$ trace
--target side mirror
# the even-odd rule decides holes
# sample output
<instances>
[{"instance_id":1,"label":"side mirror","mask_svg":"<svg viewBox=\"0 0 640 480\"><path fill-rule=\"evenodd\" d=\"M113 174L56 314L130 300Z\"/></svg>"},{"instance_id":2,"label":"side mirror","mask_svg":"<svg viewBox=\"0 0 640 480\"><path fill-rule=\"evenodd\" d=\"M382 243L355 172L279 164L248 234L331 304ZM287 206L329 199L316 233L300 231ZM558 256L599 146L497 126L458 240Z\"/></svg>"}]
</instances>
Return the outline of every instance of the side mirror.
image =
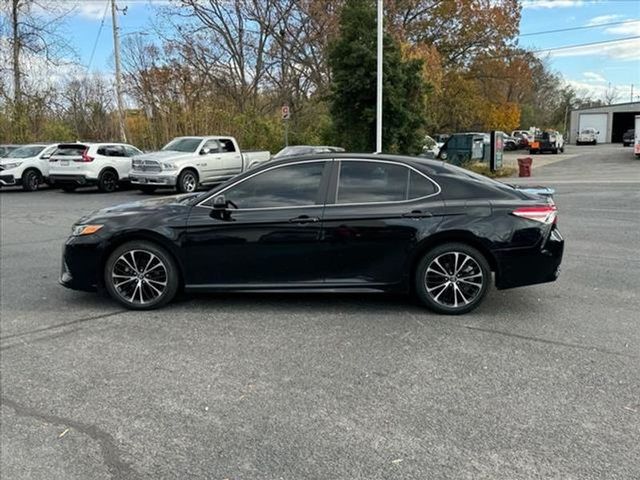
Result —
<instances>
[{"instance_id":1,"label":"side mirror","mask_svg":"<svg viewBox=\"0 0 640 480\"><path fill-rule=\"evenodd\" d=\"M205 155L210 153L210 149L208 148L202 148L199 153L201 155Z\"/></svg>"},{"instance_id":2,"label":"side mirror","mask_svg":"<svg viewBox=\"0 0 640 480\"><path fill-rule=\"evenodd\" d=\"M214 196L213 205L213 209L216 210L225 210L227 207L227 202L224 195L219 195L215 197Z\"/></svg>"},{"instance_id":3,"label":"side mirror","mask_svg":"<svg viewBox=\"0 0 640 480\"><path fill-rule=\"evenodd\" d=\"M600 134L599 130L598 132L597 130L596 134Z\"/></svg>"},{"instance_id":4,"label":"side mirror","mask_svg":"<svg viewBox=\"0 0 640 480\"><path fill-rule=\"evenodd\" d=\"M47 160L53 155L50 153L46 153L48 154L43 154L40 158L40 159Z\"/></svg>"}]
</instances>

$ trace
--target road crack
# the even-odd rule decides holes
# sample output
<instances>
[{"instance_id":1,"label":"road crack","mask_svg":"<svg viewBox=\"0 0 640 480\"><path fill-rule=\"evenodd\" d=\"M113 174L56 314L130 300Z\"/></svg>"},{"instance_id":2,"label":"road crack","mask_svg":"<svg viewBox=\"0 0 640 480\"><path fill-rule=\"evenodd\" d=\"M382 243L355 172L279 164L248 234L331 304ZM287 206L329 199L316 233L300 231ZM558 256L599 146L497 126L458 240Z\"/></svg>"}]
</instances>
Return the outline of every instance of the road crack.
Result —
<instances>
[{"instance_id":1,"label":"road crack","mask_svg":"<svg viewBox=\"0 0 640 480\"><path fill-rule=\"evenodd\" d=\"M113 436L95 425L82 423L63 417L39 412L30 407L21 405L17 402L4 396L0 398L0 403L4 404L12 408L18 416L32 418L54 425L58 425L75 430L89 437L98 443L100 448L104 463L111 477L117 480L128 480L142 478L140 474L132 468L130 464L122 459L122 453Z\"/></svg>"}]
</instances>

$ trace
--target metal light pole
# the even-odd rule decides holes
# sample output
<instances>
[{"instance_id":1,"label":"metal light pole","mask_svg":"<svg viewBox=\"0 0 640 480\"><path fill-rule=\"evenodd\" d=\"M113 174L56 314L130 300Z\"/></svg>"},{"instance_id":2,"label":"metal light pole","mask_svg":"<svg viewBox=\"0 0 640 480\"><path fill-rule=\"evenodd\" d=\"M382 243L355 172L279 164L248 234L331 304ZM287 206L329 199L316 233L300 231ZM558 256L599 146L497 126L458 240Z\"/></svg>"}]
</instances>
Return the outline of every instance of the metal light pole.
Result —
<instances>
[{"instance_id":1,"label":"metal light pole","mask_svg":"<svg viewBox=\"0 0 640 480\"><path fill-rule=\"evenodd\" d=\"M120 59L120 47L119 30L117 12L117 8L115 0L111 0L112 19L114 46L115 68L116 91L119 127L120 133L121 141L127 142L124 119L123 103L122 98L121 70Z\"/></svg>"},{"instance_id":2,"label":"metal light pole","mask_svg":"<svg viewBox=\"0 0 640 480\"><path fill-rule=\"evenodd\" d=\"M377 0L377 84L376 107L376 153L382 153L382 111L383 89L383 0Z\"/></svg>"}]
</instances>

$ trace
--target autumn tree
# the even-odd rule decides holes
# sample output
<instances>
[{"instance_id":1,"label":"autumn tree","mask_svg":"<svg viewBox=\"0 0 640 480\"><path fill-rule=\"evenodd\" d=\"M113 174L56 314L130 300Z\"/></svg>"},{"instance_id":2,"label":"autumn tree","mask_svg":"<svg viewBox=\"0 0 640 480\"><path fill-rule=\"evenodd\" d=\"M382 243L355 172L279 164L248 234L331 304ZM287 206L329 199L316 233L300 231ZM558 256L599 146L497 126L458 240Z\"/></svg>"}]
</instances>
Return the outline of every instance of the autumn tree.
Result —
<instances>
[{"instance_id":1,"label":"autumn tree","mask_svg":"<svg viewBox=\"0 0 640 480\"><path fill-rule=\"evenodd\" d=\"M340 37L330 46L329 59L333 81L331 90L330 103L336 142L353 151L373 151L375 147L376 101L376 11L373 1L350 0L344 5L340 20ZM383 149L390 152L415 153L420 150L425 120L424 113L424 96L427 88L422 78L422 61L415 59L404 59L397 42L389 35L384 36L383 87Z\"/></svg>"}]
</instances>

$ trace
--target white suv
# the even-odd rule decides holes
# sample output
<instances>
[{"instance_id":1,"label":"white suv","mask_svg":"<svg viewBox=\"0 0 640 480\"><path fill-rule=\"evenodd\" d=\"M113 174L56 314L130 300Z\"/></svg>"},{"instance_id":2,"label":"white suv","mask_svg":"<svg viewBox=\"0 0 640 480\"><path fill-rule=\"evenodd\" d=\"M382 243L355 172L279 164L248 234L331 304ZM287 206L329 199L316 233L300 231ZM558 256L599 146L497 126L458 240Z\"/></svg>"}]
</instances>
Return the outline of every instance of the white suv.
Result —
<instances>
[{"instance_id":1,"label":"white suv","mask_svg":"<svg viewBox=\"0 0 640 480\"><path fill-rule=\"evenodd\" d=\"M115 191L119 183L128 182L131 168L131 158L142 153L139 149L127 144L113 143L69 143L59 145L49 160L50 171L49 178L51 184L59 187L68 192L72 191L81 186L96 185L101 192L111 192Z\"/></svg>"},{"instance_id":2,"label":"white suv","mask_svg":"<svg viewBox=\"0 0 640 480\"><path fill-rule=\"evenodd\" d=\"M21 185L25 191L35 191L44 182L46 182L49 174L49 163L48 159L56 148L57 144L52 145L42 144L28 144L11 151L8 157L4 158L0 158L0 186L17 186Z\"/></svg>"}]
</instances>

